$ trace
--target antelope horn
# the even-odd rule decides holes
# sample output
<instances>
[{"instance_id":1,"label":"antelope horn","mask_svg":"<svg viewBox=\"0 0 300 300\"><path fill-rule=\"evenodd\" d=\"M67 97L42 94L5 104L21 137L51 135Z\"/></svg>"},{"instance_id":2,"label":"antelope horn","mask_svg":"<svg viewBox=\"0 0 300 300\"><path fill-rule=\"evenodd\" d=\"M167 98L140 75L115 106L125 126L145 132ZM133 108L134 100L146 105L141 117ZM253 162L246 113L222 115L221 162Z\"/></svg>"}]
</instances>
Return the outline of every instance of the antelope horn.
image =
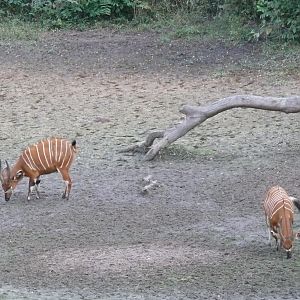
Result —
<instances>
[{"instance_id":1,"label":"antelope horn","mask_svg":"<svg viewBox=\"0 0 300 300\"><path fill-rule=\"evenodd\" d=\"M7 160L5 160L7 168L7 171L10 178L10 168L8 163Z\"/></svg>"}]
</instances>

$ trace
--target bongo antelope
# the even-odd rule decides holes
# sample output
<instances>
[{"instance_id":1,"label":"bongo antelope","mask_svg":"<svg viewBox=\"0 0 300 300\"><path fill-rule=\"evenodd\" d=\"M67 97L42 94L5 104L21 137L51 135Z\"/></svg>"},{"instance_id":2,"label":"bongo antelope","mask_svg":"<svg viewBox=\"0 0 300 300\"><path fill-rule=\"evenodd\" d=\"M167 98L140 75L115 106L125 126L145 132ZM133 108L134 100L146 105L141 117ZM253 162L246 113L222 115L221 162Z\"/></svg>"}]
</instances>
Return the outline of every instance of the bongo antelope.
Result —
<instances>
[{"instance_id":1,"label":"bongo antelope","mask_svg":"<svg viewBox=\"0 0 300 300\"><path fill-rule=\"evenodd\" d=\"M279 250L278 243L279 239L279 246L285 250L287 254L287 258L291 258L292 254L291 253L294 238L299 236L299 234L293 234L293 225L294 213L293 204L299 208L299 203L294 197L290 197L284 189L278 186L274 186L268 190L264 203L264 208L266 220L267 225L269 233L269 241L271 244L271 235L273 236L276 242L277 250Z\"/></svg>"},{"instance_id":2,"label":"bongo antelope","mask_svg":"<svg viewBox=\"0 0 300 300\"><path fill-rule=\"evenodd\" d=\"M38 187L41 175L49 174L55 172L59 172L64 180L66 187L62 197L68 200L72 184L69 174L69 170L76 153L76 142L75 140L71 143L67 140L59 138L48 138L26 148L20 155L13 167L10 167L7 161L5 161L6 166L2 171L1 168L1 159L0 162L0 171L1 170L0 178L5 195L5 199L7 202L10 198L14 189L23 177L29 177L29 186L27 199L30 200L30 196L34 189L36 190L36 197L40 198Z\"/></svg>"}]
</instances>

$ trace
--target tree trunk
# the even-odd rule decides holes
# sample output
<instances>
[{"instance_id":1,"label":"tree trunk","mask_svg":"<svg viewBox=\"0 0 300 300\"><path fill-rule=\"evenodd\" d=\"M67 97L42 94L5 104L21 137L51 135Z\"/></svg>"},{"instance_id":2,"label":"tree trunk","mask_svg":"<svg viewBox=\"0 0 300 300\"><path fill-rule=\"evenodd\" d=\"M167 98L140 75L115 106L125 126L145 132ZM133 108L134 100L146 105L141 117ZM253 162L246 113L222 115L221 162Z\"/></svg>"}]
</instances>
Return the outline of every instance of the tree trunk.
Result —
<instances>
[{"instance_id":1,"label":"tree trunk","mask_svg":"<svg viewBox=\"0 0 300 300\"><path fill-rule=\"evenodd\" d=\"M150 133L147 137L145 141L131 146L125 149L121 150L121 152L141 152L146 153L144 159L147 161L154 159L161 149L166 147L184 135L198 125L202 123L206 120L224 111L234 108L251 108L274 111L280 111L286 113L296 113L300 112L300 96L282 97L283 98L271 97L266 97L250 95L236 95L224 98L210 104L202 106L196 106L184 105L179 111L185 115L185 119L180 123L174 127L166 129L165 131L155 131ZM161 138L160 140L154 143L157 138Z\"/></svg>"}]
</instances>

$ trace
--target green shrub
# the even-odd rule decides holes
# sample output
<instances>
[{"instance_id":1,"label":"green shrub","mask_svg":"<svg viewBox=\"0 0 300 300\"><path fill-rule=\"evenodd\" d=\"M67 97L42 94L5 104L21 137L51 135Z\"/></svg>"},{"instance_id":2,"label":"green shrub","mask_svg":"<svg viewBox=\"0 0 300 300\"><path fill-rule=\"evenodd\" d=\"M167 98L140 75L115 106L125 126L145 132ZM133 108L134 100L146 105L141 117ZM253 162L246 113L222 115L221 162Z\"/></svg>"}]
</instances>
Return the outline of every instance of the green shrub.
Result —
<instances>
[{"instance_id":1,"label":"green shrub","mask_svg":"<svg viewBox=\"0 0 300 300\"><path fill-rule=\"evenodd\" d=\"M224 0L164 0L160 2L157 2L157 6L163 8L163 7L168 11L173 11L183 10L191 12L196 10L199 14L207 16L213 16L217 15Z\"/></svg>"},{"instance_id":2,"label":"green shrub","mask_svg":"<svg viewBox=\"0 0 300 300\"><path fill-rule=\"evenodd\" d=\"M246 20L255 20L257 17L257 12L256 8L257 0L225 0L223 5L222 6L224 12L230 15L238 16L239 17Z\"/></svg>"},{"instance_id":3,"label":"green shrub","mask_svg":"<svg viewBox=\"0 0 300 300\"><path fill-rule=\"evenodd\" d=\"M143 0L2 0L0 4L0 12L6 16L19 16L23 19L32 20L36 20L50 23L54 26L59 27L66 23L93 22L105 19L122 17L130 20L136 15L139 10L147 10L149 8Z\"/></svg>"},{"instance_id":4,"label":"green shrub","mask_svg":"<svg viewBox=\"0 0 300 300\"><path fill-rule=\"evenodd\" d=\"M274 39L300 41L300 0L0 0L0 18L15 16L22 20L38 21L51 27L64 27L75 24L82 27L101 21L120 20L125 23L134 20L131 24L150 23L154 20L162 23L173 19L176 26L182 27L177 30L176 37L203 35L205 30L200 27L208 21L219 19L221 23L217 30L221 32L228 31L232 37L240 37L249 40L253 39L257 40L268 37Z\"/></svg>"},{"instance_id":5,"label":"green shrub","mask_svg":"<svg viewBox=\"0 0 300 300\"><path fill-rule=\"evenodd\" d=\"M15 15L25 15L29 13L31 9L31 1L29 0L2 0L0 6L0 8L3 13L3 14L10 15L10 14Z\"/></svg>"},{"instance_id":6,"label":"green shrub","mask_svg":"<svg viewBox=\"0 0 300 300\"><path fill-rule=\"evenodd\" d=\"M262 31L265 35L273 37L278 37L285 40L293 40L300 41L300 0L258 0L257 6L257 10L259 14L262 21Z\"/></svg>"}]
</instances>

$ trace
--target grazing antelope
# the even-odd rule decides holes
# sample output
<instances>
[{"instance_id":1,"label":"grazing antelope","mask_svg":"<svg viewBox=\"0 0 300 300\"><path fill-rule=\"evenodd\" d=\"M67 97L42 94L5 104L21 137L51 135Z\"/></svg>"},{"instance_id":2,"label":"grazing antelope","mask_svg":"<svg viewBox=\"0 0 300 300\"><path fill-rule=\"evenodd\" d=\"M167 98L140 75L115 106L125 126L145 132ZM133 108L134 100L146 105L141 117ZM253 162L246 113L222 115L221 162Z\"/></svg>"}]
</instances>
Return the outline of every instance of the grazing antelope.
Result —
<instances>
[{"instance_id":1,"label":"grazing antelope","mask_svg":"<svg viewBox=\"0 0 300 300\"><path fill-rule=\"evenodd\" d=\"M13 191L17 185L24 176L29 177L29 186L27 199L30 200L30 196L34 189L36 189L36 197L39 198L38 186L40 182L39 176L56 172L60 173L66 185L62 198L67 198L68 200L72 184L69 174L69 169L75 156L76 150L76 143L75 139L71 144L68 140L57 138L48 138L26 148L21 154L13 167L10 167L6 160L6 166L2 171L1 168L1 159L0 162L0 171L1 170L0 178L5 195L5 200L8 201L11 196Z\"/></svg>"},{"instance_id":2,"label":"grazing antelope","mask_svg":"<svg viewBox=\"0 0 300 300\"><path fill-rule=\"evenodd\" d=\"M291 253L294 238L300 234L294 235L293 232L293 223L294 215L293 202L299 209L299 204L295 198L288 196L287 192L282 188L278 186L273 186L267 193L266 198L264 202L264 207L265 215L269 233L269 241L271 244L271 235L273 236L276 242L277 250L279 249L278 244L279 239L279 245L285 250L287 254L287 258L291 258L292 254Z\"/></svg>"}]
</instances>

